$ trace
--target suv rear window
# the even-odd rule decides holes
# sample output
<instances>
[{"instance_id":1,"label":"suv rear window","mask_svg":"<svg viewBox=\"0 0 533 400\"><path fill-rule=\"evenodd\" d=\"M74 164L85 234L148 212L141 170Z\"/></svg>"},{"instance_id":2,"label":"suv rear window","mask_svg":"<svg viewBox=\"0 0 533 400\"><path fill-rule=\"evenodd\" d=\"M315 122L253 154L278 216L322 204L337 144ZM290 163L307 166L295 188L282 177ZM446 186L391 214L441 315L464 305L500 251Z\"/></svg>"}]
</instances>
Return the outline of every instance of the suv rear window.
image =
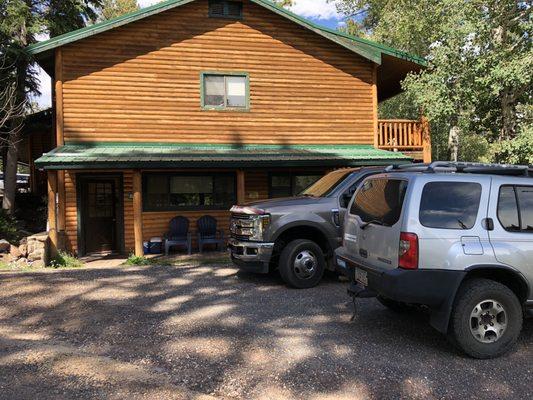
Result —
<instances>
[{"instance_id":1,"label":"suv rear window","mask_svg":"<svg viewBox=\"0 0 533 400\"><path fill-rule=\"evenodd\" d=\"M470 229L474 226L478 212L482 190L482 186L478 183L456 182L433 182L425 184L423 191L420 206L419 217L420 223L426 227L444 229L460 229L465 230Z\"/></svg>"},{"instance_id":2,"label":"suv rear window","mask_svg":"<svg viewBox=\"0 0 533 400\"><path fill-rule=\"evenodd\" d=\"M390 179L384 178L378 178L366 180L358 192L349 213L357 215L365 222L377 222L387 226L391 226L397 223L400 217L407 187L407 182L403 180Z\"/></svg>"},{"instance_id":3,"label":"suv rear window","mask_svg":"<svg viewBox=\"0 0 533 400\"><path fill-rule=\"evenodd\" d=\"M502 186L500 190L498 205L498 218L504 229L513 232L533 232L533 187L523 186Z\"/></svg>"}]
</instances>

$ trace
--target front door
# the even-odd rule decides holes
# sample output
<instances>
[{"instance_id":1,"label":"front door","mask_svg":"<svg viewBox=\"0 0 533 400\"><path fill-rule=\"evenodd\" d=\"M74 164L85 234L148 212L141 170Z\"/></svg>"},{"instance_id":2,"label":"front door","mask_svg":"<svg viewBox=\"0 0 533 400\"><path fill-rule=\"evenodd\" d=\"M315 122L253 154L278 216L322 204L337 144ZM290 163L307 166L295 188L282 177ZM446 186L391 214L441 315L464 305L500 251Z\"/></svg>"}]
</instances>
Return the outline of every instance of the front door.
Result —
<instances>
[{"instance_id":1,"label":"front door","mask_svg":"<svg viewBox=\"0 0 533 400\"><path fill-rule=\"evenodd\" d=\"M119 179L115 177L83 177L81 180L81 218L79 231L81 235L81 240L80 247L81 253L86 254L100 252L113 252L121 250L118 245L119 233L119 215L121 208L120 196L118 194L118 189Z\"/></svg>"}]
</instances>

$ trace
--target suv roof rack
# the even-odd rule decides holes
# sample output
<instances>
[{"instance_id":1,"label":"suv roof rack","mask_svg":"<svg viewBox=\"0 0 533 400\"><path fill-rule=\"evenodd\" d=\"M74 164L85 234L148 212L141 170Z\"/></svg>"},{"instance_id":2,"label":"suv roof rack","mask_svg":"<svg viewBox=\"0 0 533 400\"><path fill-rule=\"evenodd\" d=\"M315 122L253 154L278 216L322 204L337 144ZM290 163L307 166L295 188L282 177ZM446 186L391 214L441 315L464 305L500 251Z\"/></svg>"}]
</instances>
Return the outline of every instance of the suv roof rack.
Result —
<instances>
[{"instance_id":1,"label":"suv roof rack","mask_svg":"<svg viewBox=\"0 0 533 400\"><path fill-rule=\"evenodd\" d=\"M396 171L407 172L437 173L437 172L485 174L513 176L533 177L533 166L521 165L498 164L463 162L436 161L429 164L412 164L392 165L386 168L386 172L392 172Z\"/></svg>"}]
</instances>

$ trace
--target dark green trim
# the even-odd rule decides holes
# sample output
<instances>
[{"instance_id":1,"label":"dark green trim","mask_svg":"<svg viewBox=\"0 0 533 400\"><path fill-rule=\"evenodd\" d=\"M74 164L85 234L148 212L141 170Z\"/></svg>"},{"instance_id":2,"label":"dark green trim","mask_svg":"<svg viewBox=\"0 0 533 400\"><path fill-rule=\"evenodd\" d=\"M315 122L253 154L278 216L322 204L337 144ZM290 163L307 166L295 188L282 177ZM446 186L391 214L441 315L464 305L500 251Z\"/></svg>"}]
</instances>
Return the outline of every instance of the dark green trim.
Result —
<instances>
[{"instance_id":1,"label":"dark green trim","mask_svg":"<svg viewBox=\"0 0 533 400\"><path fill-rule=\"evenodd\" d=\"M116 205L116 243L117 249L115 250L121 254L125 253L125 239L124 216L124 179L122 173L106 173L104 172L96 175L93 173L75 173L76 187L76 191L77 233L77 244L78 256L86 256L85 241L85 236L82 228L83 224L83 217L82 215L84 198L83 194L83 184L88 180L96 180L101 179L105 180L114 179L116 180L116 191L119 199Z\"/></svg>"},{"instance_id":2,"label":"dark green trim","mask_svg":"<svg viewBox=\"0 0 533 400\"><path fill-rule=\"evenodd\" d=\"M381 64L381 55L386 54L415 63L426 66L427 62L423 58L374 42L345 34L341 32L320 26L266 0L249 0L261 6L302 26L375 63ZM101 33L162 12L186 4L196 0L168 0L116 18L96 24L44 41L28 46L29 53L35 55L43 53L64 45Z\"/></svg>"},{"instance_id":3,"label":"dark green trim","mask_svg":"<svg viewBox=\"0 0 533 400\"><path fill-rule=\"evenodd\" d=\"M204 173L199 172L185 173L149 172L142 174L142 180L143 212L156 212L179 211L224 210L228 209L237 202L237 177L235 172L212 173L208 172ZM201 176L203 177L208 176L212 178L214 184L214 180L220 177L232 177L234 181L234 188L233 199L230 204L225 205L207 206L200 205L194 206L174 206L154 208L148 208L146 199L148 186L147 179L151 176L163 176L167 177L167 190L170 194L170 178L179 176L180 177L196 177Z\"/></svg>"},{"instance_id":4,"label":"dark green trim","mask_svg":"<svg viewBox=\"0 0 533 400\"><path fill-rule=\"evenodd\" d=\"M219 111L224 111L245 112L250 111L250 78L248 72L240 71L201 71L200 74L200 90L201 106L202 110ZM245 107L210 106L205 104L205 76L208 75L220 76L224 77L228 76L245 77ZM225 92L226 90L226 83L225 85Z\"/></svg>"},{"instance_id":5,"label":"dark green trim","mask_svg":"<svg viewBox=\"0 0 533 400\"><path fill-rule=\"evenodd\" d=\"M209 0L208 3L208 16L211 18L219 18L237 20L242 20L244 16L243 5L244 4L240 1L226 0ZM228 3L231 3L239 3L241 6L240 11L240 15L238 16L233 16L227 15L228 11ZM221 2L222 2L224 7L224 15L214 14L211 13L211 4L216 1Z\"/></svg>"}]
</instances>

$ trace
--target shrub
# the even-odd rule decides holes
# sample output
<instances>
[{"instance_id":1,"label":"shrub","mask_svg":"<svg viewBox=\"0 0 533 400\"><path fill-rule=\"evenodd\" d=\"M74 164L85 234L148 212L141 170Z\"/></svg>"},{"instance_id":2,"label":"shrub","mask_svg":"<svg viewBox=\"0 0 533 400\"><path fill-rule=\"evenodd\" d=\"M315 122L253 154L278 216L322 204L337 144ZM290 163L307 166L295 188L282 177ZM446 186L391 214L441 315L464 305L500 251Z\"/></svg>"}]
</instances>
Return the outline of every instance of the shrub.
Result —
<instances>
[{"instance_id":1,"label":"shrub","mask_svg":"<svg viewBox=\"0 0 533 400\"><path fill-rule=\"evenodd\" d=\"M60 252L55 259L51 261L50 266L52 268L80 268L84 266L83 262L82 262L77 258L72 255L65 252Z\"/></svg>"},{"instance_id":2,"label":"shrub","mask_svg":"<svg viewBox=\"0 0 533 400\"><path fill-rule=\"evenodd\" d=\"M533 164L533 127L529 126L524 128L520 134L515 138L497 143L493 144L491 148L493 162L513 164Z\"/></svg>"},{"instance_id":3,"label":"shrub","mask_svg":"<svg viewBox=\"0 0 533 400\"><path fill-rule=\"evenodd\" d=\"M11 243L17 242L20 238L17 221L16 222L15 218L6 213L4 209L0 209L0 239L4 239Z\"/></svg>"},{"instance_id":4,"label":"shrub","mask_svg":"<svg viewBox=\"0 0 533 400\"><path fill-rule=\"evenodd\" d=\"M139 266L149 265L151 263L150 262L146 257L142 256L137 256L131 253L126 262L126 265Z\"/></svg>"}]
</instances>

